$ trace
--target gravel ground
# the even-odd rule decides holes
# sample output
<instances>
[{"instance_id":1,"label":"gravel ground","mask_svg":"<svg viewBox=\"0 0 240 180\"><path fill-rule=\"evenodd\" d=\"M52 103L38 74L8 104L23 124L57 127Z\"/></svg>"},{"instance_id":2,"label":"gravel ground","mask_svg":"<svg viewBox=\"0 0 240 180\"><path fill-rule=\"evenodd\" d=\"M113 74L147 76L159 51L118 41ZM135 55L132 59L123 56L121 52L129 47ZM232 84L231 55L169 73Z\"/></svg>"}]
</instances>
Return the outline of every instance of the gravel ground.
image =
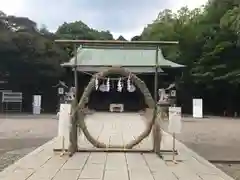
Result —
<instances>
[{"instance_id":1,"label":"gravel ground","mask_svg":"<svg viewBox=\"0 0 240 180\"><path fill-rule=\"evenodd\" d=\"M0 172L6 167L13 163L17 160L21 158L35 149L51 139L56 136L57 132L57 120L53 116L49 116L41 118L41 117L26 116L22 116L18 118L14 116L10 117L1 117L0 120Z\"/></svg>"},{"instance_id":2,"label":"gravel ground","mask_svg":"<svg viewBox=\"0 0 240 180\"><path fill-rule=\"evenodd\" d=\"M240 119L221 118L211 117L212 118L207 118L195 120L191 118L184 118L184 122L183 126L182 133L177 135L177 139L181 141L190 148L192 149L200 155L208 160L221 161L225 161L225 163L219 164L214 164L219 168L237 180L240 180L240 130L239 132L240 126ZM237 164L228 164L227 161L236 161ZM167 129L167 122L164 122L164 129Z\"/></svg>"},{"instance_id":3,"label":"gravel ground","mask_svg":"<svg viewBox=\"0 0 240 180\"><path fill-rule=\"evenodd\" d=\"M181 141L189 147L208 160L240 161L240 119L220 118L210 117L212 118L206 118L199 120L195 120L191 118L184 118L184 121L182 133L177 135L177 139ZM54 116L34 117L30 116L18 118L16 117L0 117L0 171L17 160L52 138L56 136L57 132L57 121ZM218 167L234 178L240 180L240 164L225 164L214 164ZM167 129L167 121L164 124L164 129Z\"/></svg>"}]
</instances>

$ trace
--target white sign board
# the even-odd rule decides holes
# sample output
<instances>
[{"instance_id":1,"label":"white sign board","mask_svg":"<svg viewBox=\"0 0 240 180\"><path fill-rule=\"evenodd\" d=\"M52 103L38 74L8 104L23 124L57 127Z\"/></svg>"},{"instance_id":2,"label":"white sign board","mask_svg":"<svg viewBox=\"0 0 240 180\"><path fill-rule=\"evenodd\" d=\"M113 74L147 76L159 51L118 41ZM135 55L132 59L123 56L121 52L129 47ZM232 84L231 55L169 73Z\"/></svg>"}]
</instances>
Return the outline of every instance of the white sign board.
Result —
<instances>
[{"instance_id":1,"label":"white sign board","mask_svg":"<svg viewBox=\"0 0 240 180\"><path fill-rule=\"evenodd\" d=\"M201 99L193 99L193 117L196 118L203 118L203 100Z\"/></svg>"},{"instance_id":2,"label":"white sign board","mask_svg":"<svg viewBox=\"0 0 240 180\"><path fill-rule=\"evenodd\" d=\"M40 114L41 112L41 95L34 95L33 98L33 114Z\"/></svg>"},{"instance_id":3,"label":"white sign board","mask_svg":"<svg viewBox=\"0 0 240 180\"><path fill-rule=\"evenodd\" d=\"M171 90L170 93L172 97L176 97L176 90Z\"/></svg>"},{"instance_id":4,"label":"white sign board","mask_svg":"<svg viewBox=\"0 0 240 180\"><path fill-rule=\"evenodd\" d=\"M63 95L64 93L64 88L60 87L59 89L58 87L58 93L59 95Z\"/></svg>"},{"instance_id":5,"label":"white sign board","mask_svg":"<svg viewBox=\"0 0 240 180\"><path fill-rule=\"evenodd\" d=\"M64 137L65 145L65 147L68 147L69 143L69 137L71 122L70 124L71 120L70 118L71 108L71 104L61 104L60 107L59 115L58 130L58 136L60 137Z\"/></svg>"},{"instance_id":6,"label":"white sign board","mask_svg":"<svg viewBox=\"0 0 240 180\"><path fill-rule=\"evenodd\" d=\"M22 103L22 98L23 100L22 93L20 92L13 92L9 91L5 91L3 92L2 93L2 102L9 102Z\"/></svg>"},{"instance_id":7,"label":"white sign board","mask_svg":"<svg viewBox=\"0 0 240 180\"><path fill-rule=\"evenodd\" d=\"M41 106L41 95L34 95L33 100L33 106Z\"/></svg>"},{"instance_id":8,"label":"white sign board","mask_svg":"<svg viewBox=\"0 0 240 180\"><path fill-rule=\"evenodd\" d=\"M182 120L181 115L181 107L169 107L169 120L168 131L171 133L181 133L182 125L181 118Z\"/></svg>"}]
</instances>

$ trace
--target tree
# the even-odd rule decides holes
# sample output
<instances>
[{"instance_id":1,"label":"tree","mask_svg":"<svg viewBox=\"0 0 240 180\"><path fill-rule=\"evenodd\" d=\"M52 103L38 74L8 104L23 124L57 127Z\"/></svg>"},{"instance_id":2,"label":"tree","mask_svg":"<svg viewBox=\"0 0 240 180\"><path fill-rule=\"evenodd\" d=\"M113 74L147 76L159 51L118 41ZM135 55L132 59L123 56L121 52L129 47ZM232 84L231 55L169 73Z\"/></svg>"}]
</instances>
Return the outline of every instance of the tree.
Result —
<instances>
[{"instance_id":1,"label":"tree","mask_svg":"<svg viewBox=\"0 0 240 180\"><path fill-rule=\"evenodd\" d=\"M121 35L116 39L119 41L128 41Z\"/></svg>"},{"instance_id":2,"label":"tree","mask_svg":"<svg viewBox=\"0 0 240 180\"><path fill-rule=\"evenodd\" d=\"M113 35L108 31L98 31L89 27L81 21L75 21L77 22L67 23L66 22L60 26L59 27L55 34L56 34L57 38L64 39L71 39L90 40L113 40ZM68 52L69 56L73 56L73 49L74 49L72 45L64 45L63 48Z\"/></svg>"},{"instance_id":3,"label":"tree","mask_svg":"<svg viewBox=\"0 0 240 180\"><path fill-rule=\"evenodd\" d=\"M227 0L219 1L213 0L201 8L190 10L185 7L181 8L177 13L174 13L170 10L165 10L159 13L157 19L146 27L142 33L141 38L143 40L175 40L179 41L179 46L163 48L166 57L175 61L186 65L188 67L185 70L180 82L181 95L185 105L187 104L189 111L191 107L191 96L199 96L203 97L206 104L206 110L213 112L222 112L227 108L228 108L235 112L234 106L240 98L237 92L239 91L239 82L240 66L239 62L240 56L237 52L240 50L239 41L239 1L231 0ZM226 105L216 107L219 97L225 98L223 101L227 102ZM217 102L213 105L211 102ZM216 109L213 109L214 105Z\"/></svg>"},{"instance_id":4,"label":"tree","mask_svg":"<svg viewBox=\"0 0 240 180\"><path fill-rule=\"evenodd\" d=\"M142 37L140 36L135 36L131 38L131 41L137 41L141 40Z\"/></svg>"},{"instance_id":5,"label":"tree","mask_svg":"<svg viewBox=\"0 0 240 180\"><path fill-rule=\"evenodd\" d=\"M214 113L221 113L225 110L240 111L234 107L238 107L240 99L239 91L240 75L240 35L239 31L240 27L240 4L239 0L211 0L205 6L192 10L184 7L175 13L167 9L160 12L153 23L150 23L139 36L135 36L130 40L169 40L179 41L179 45L170 47L162 47L164 57L187 66L178 82L180 100L183 104L183 112L190 112L192 104L192 97L203 97L205 104L205 110ZM31 85L33 91L36 89L42 88L45 93L50 92L49 88L43 89L40 85L48 86L58 79L64 76L64 72L60 66L63 61L67 61L73 54L73 46L69 45L63 46L57 45L52 41L55 39L66 39L113 40L112 34L108 31L99 31L88 26L81 21L66 23L62 24L55 33L50 33L44 25L39 29L36 28L36 23L27 18L12 16L8 16L4 13L0 11L0 53L1 57L0 66L1 76L9 80L11 89L24 89L24 85ZM116 40L126 40L123 36L119 36ZM31 88L25 88L26 93ZM219 101L225 102L224 104Z\"/></svg>"},{"instance_id":6,"label":"tree","mask_svg":"<svg viewBox=\"0 0 240 180\"><path fill-rule=\"evenodd\" d=\"M1 78L8 81L7 87L5 88L15 91L21 91L24 95L24 108L30 111L32 100L32 96L35 92L44 95L44 98L54 98L51 102L44 101L43 107L45 110L51 107L51 112L56 105L55 91L52 87L60 79L65 79L65 70L60 66L64 61L68 61L73 54L73 46L61 46L54 43L54 40L59 38L62 39L113 39L112 34L108 31L98 31L89 27L81 21L70 23L65 23L59 27L56 33L50 33L45 25L43 25L38 29L36 23L28 18L12 16L8 16L2 12L0 12L0 54L1 58L0 63Z\"/></svg>"},{"instance_id":7,"label":"tree","mask_svg":"<svg viewBox=\"0 0 240 180\"><path fill-rule=\"evenodd\" d=\"M6 88L15 91L21 91L24 95L24 102L23 107L25 111L30 110L32 101L32 95L35 93L40 93L46 98L52 96L54 103L53 88L51 88L58 79L62 77L64 72L60 65L64 61L68 59L67 53L58 46L50 39L39 31L36 27L36 23L27 18L3 15L2 14L0 21L0 53L1 57L0 64L1 77L5 80L6 79L8 83ZM48 105L46 101L44 101L44 109L47 110L46 106ZM51 106L50 102L49 106Z\"/></svg>"},{"instance_id":8,"label":"tree","mask_svg":"<svg viewBox=\"0 0 240 180\"><path fill-rule=\"evenodd\" d=\"M240 8L239 6L237 7L233 7L235 8L231 9L225 13L225 14L221 19L220 24L222 28L228 28L234 32L240 37Z\"/></svg>"},{"instance_id":9,"label":"tree","mask_svg":"<svg viewBox=\"0 0 240 180\"><path fill-rule=\"evenodd\" d=\"M66 22L60 26L56 32L56 35L59 37L69 39L83 39L94 40L98 39L107 40L112 40L113 38L112 34L108 31L98 31L89 27L81 21L75 21L77 22L67 23Z\"/></svg>"}]
</instances>

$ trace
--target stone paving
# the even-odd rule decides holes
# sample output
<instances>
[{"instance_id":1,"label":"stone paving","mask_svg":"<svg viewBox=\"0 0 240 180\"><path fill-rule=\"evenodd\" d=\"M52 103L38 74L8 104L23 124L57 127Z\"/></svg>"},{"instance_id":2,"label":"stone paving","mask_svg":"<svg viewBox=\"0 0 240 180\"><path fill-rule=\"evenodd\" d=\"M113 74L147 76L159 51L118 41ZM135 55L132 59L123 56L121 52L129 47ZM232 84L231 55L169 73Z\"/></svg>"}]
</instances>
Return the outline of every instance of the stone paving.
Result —
<instances>
[{"instance_id":1,"label":"stone paving","mask_svg":"<svg viewBox=\"0 0 240 180\"><path fill-rule=\"evenodd\" d=\"M108 153L96 152L76 153L71 159L67 156L60 157L59 153L53 152L54 148L58 147L61 141L58 137L53 139L10 166L0 173L0 180L116 180L190 180L234 180L181 143L177 141L176 146L180 154L177 156L178 164L174 164L168 161L172 158L170 154L163 154L163 159L159 158L155 153ZM98 113L90 115L86 118L87 125L93 136L103 142L111 144L124 144L139 134L145 126L144 117L136 114L111 114ZM169 134L165 133L163 135L162 149L172 149L172 138ZM151 149L152 145L151 138L147 138L136 148L140 150L143 149ZM79 148L93 148L82 135L79 139Z\"/></svg>"}]
</instances>

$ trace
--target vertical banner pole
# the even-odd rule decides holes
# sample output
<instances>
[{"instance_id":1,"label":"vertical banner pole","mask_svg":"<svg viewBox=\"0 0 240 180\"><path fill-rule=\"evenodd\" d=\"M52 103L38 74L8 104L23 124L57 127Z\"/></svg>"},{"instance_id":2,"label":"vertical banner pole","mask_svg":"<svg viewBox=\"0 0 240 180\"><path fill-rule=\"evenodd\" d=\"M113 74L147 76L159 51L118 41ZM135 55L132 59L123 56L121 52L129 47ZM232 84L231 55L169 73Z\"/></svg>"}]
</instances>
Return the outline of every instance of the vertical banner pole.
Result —
<instances>
[{"instance_id":1,"label":"vertical banner pole","mask_svg":"<svg viewBox=\"0 0 240 180\"><path fill-rule=\"evenodd\" d=\"M176 150L175 146L175 141L176 143L175 139L176 141L175 133L173 133L173 159L172 159L174 163L177 163L175 159L175 148Z\"/></svg>"},{"instance_id":2,"label":"vertical banner pole","mask_svg":"<svg viewBox=\"0 0 240 180\"><path fill-rule=\"evenodd\" d=\"M154 88L154 103L155 103L153 115L153 128L152 126L153 132L153 149L155 153L159 154L160 152L161 137L160 132L159 122L157 122L157 111L158 105L157 107L158 95L158 72L159 66L158 61L159 53L159 49L158 45L156 49L155 64L155 71Z\"/></svg>"},{"instance_id":3,"label":"vertical banner pole","mask_svg":"<svg viewBox=\"0 0 240 180\"><path fill-rule=\"evenodd\" d=\"M181 133L182 125L181 108L182 107L169 107L169 117L168 132L171 133L172 137L172 159L170 161L175 164L178 164L178 161L176 159L176 151L177 153L176 146L176 135L177 133Z\"/></svg>"},{"instance_id":4,"label":"vertical banner pole","mask_svg":"<svg viewBox=\"0 0 240 180\"><path fill-rule=\"evenodd\" d=\"M74 64L74 79L75 93L75 98L78 99L78 92L77 94L78 90L78 80L77 65L77 60L78 50L75 44L74 45L74 57L75 55ZM81 49L81 46L80 47Z\"/></svg>"},{"instance_id":5,"label":"vertical banner pole","mask_svg":"<svg viewBox=\"0 0 240 180\"><path fill-rule=\"evenodd\" d=\"M63 156L65 153L65 138L66 137L62 136L62 152L60 156Z\"/></svg>"},{"instance_id":6,"label":"vertical banner pole","mask_svg":"<svg viewBox=\"0 0 240 180\"><path fill-rule=\"evenodd\" d=\"M77 120L77 113L75 113L73 117L71 119L70 139L70 141L69 152L70 152L69 156L72 156L77 150L78 146L77 142L78 143ZM77 49L76 44L74 44L74 54L75 58L74 59L74 80L75 92L75 96L74 103L72 105L72 111L73 111L77 110L75 109L78 103L78 80L77 65L78 47ZM80 48L82 47L81 45Z\"/></svg>"},{"instance_id":7,"label":"vertical banner pole","mask_svg":"<svg viewBox=\"0 0 240 180\"><path fill-rule=\"evenodd\" d=\"M154 112L155 110L154 114L154 118L155 116L154 120L155 122L157 110L157 106L158 92L158 70L159 66L158 61L159 52L159 48L158 45L156 50L155 65L155 77L154 81L155 79L154 84L154 95L155 105L154 109L155 107Z\"/></svg>"}]
</instances>

